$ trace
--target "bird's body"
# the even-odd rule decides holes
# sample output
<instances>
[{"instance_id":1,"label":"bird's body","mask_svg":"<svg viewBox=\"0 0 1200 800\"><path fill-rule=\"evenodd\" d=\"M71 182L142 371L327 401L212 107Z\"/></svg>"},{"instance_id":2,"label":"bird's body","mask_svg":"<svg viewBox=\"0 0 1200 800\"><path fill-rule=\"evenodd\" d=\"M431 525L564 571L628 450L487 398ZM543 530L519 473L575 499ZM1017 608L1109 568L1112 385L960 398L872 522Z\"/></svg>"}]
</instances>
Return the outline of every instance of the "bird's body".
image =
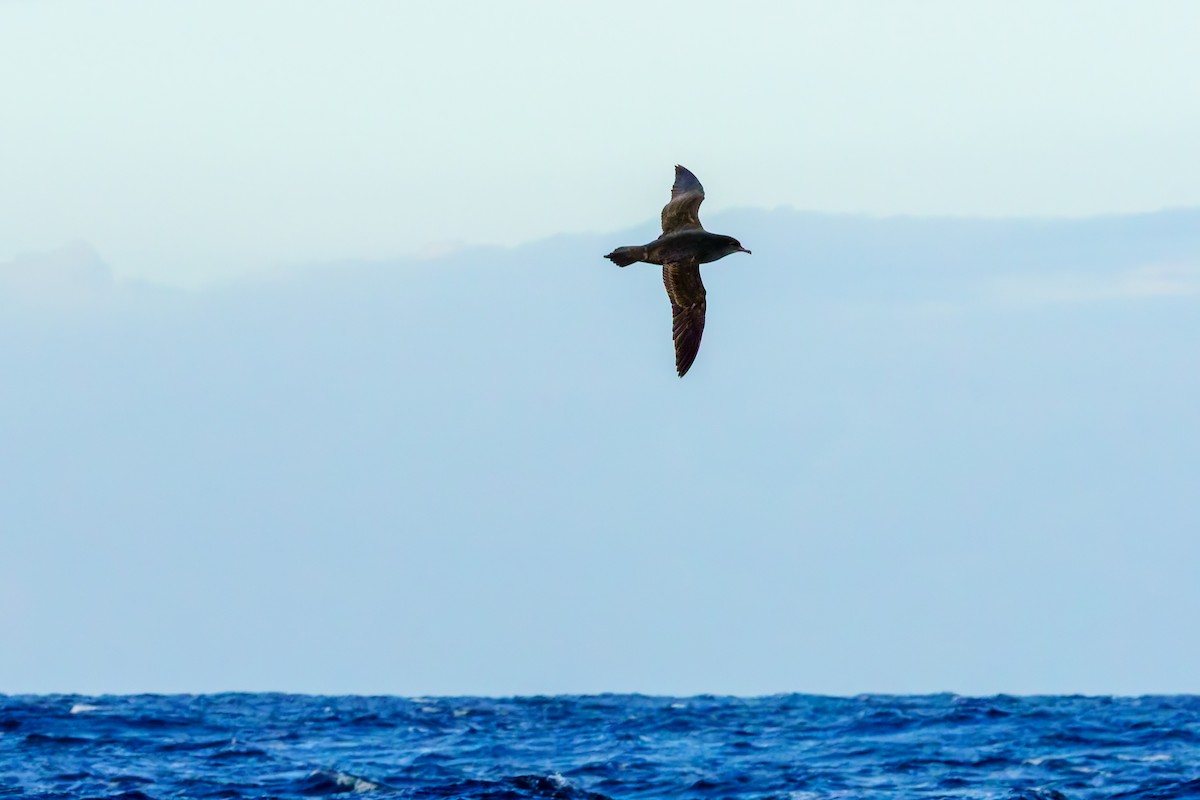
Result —
<instances>
[{"instance_id":1,"label":"bird's body","mask_svg":"<svg viewBox=\"0 0 1200 800\"><path fill-rule=\"evenodd\" d=\"M699 274L699 265L717 260L735 252L749 252L735 238L705 231L698 219L698 209L704 198L704 188L689 170L677 165L671 199L662 211L662 235L646 245L620 247L605 256L621 267L640 262L662 265L664 283L672 306L674 339L677 371L680 377L687 373L697 354L704 326L706 306L705 291Z\"/></svg>"},{"instance_id":2,"label":"bird's body","mask_svg":"<svg viewBox=\"0 0 1200 800\"><path fill-rule=\"evenodd\" d=\"M713 234L703 230L683 230L664 235L644 246L632 248L620 248L613 252L630 251L623 255L637 255L636 261L663 265L670 263L693 261L698 264L715 261L733 252L738 252L740 247L731 237ZM620 263L613 253L606 257ZM730 250L731 243L735 249Z\"/></svg>"}]
</instances>

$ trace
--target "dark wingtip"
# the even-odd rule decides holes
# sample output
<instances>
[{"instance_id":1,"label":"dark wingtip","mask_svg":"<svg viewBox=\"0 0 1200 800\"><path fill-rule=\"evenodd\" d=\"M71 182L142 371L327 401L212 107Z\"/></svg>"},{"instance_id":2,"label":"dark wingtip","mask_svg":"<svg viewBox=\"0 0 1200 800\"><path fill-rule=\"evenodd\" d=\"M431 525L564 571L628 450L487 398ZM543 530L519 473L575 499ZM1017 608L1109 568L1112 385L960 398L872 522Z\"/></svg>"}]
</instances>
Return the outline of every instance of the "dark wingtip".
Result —
<instances>
[{"instance_id":1,"label":"dark wingtip","mask_svg":"<svg viewBox=\"0 0 1200 800\"><path fill-rule=\"evenodd\" d=\"M679 194L693 191L697 191L703 194L703 188L698 179L690 170L681 165L675 165L675 178L672 188L672 196L675 197Z\"/></svg>"}]
</instances>

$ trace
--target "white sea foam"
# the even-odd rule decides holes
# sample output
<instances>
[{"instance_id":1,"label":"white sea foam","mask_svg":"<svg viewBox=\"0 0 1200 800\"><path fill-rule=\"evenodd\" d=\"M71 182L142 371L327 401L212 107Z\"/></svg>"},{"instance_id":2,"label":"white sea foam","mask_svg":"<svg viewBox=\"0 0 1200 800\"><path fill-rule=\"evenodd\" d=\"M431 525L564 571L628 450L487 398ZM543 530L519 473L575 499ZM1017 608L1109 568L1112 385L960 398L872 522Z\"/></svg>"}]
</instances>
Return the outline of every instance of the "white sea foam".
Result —
<instances>
[{"instance_id":1,"label":"white sea foam","mask_svg":"<svg viewBox=\"0 0 1200 800\"><path fill-rule=\"evenodd\" d=\"M1138 762L1143 763L1168 761L1173 759L1172 755L1165 753L1157 753L1148 755L1118 754L1115 756L1118 760Z\"/></svg>"},{"instance_id":2,"label":"white sea foam","mask_svg":"<svg viewBox=\"0 0 1200 800\"><path fill-rule=\"evenodd\" d=\"M380 785L365 779L346 773L338 772L335 778L336 782L339 787L347 787L354 792L364 792L373 791L379 789Z\"/></svg>"},{"instance_id":3,"label":"white sea foam","mask_svg":"<svg viewBox=\"0 0 1200 800\"><path fill-rule=\"evenodd\" d=\"M99 710L99 706L85 703L77 703L72 706L69 713L74 714L84 713Z\"/></svg>"},{"instance_id":4,"label":"white sea foam","mask_svg":"<svg viewBox=\"0 0 1200 800\"><path fill-rule=\"evenodd\" d=\"M310 778L322 781L332 781L337 788L333 791L338 794L351 792L360 793L373 791L383 788L383 785L345 772L330 770L316 770L310 774Z\"/></svg>"}]
</instances>

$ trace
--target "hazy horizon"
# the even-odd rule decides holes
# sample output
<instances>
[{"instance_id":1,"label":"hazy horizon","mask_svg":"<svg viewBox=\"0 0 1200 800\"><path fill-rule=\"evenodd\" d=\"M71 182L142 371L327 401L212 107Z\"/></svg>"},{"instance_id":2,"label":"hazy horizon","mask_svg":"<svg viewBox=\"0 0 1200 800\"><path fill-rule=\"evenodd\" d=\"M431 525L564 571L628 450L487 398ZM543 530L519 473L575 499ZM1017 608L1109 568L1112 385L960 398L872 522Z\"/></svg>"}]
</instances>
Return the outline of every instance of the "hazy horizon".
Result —
<instances>
[{"instance_id":1,"label":"hazy horizon","mask_svg":"<svg viewBox=\"0 0 1200 800\"><path fill-rule=\"evenodd\" d=\"M323 258L299 259L283 263L244 264L236 274L216 274L199 281L172 281L169 275L141 275L128 271L110 258L90 240L76 236L52 242L45 246L17 251L9 258L0 260L0 270L11 276L58 263L100 266L100 272L89 273L93 281L103 273L115 284L205 293L292 279L320 270L335 269L348 265L393 264L414 265L438 261L464 253L508 252L538 246L563 238L592 239L605 242L648 240L656 235L657 214L637 223L612 231L560 231L513 243L457 241L432 242L418 250L371 256L352 250ZM873 223L977 223L987 225L1072 224L1191 215L1200 211L1199 204L1139 211L1080 214L915 214L903 213L881 214L803 209L786 206L733 208L711 215L720 220L729 215L758 214L787 214L808 219ZM53 265L47 271L60 281L71 269L60 272ZM88 280L82 275L74 275L74 279Z\"/></svg>"}]
</instances>

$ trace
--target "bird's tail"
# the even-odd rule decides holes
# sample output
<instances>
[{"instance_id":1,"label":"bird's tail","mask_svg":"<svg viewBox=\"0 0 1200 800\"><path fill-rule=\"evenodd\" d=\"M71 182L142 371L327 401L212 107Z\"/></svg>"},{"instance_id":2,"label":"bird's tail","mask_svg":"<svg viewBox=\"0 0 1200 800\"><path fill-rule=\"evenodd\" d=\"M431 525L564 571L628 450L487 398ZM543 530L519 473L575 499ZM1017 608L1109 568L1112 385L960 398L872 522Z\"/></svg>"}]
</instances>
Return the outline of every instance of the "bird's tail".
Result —
<instances>
[{"instance_id":1,"label":"bird's tail","mask_svg":"<svg viewBox=\"0 0 1200 800\"><path fill-rule=\"evenodd\" d=\"M642 246L625 246L617 248L613 251L605 256L621 268L642 260L647 256L646 247Z\"/></svg>"}]
</instances>

